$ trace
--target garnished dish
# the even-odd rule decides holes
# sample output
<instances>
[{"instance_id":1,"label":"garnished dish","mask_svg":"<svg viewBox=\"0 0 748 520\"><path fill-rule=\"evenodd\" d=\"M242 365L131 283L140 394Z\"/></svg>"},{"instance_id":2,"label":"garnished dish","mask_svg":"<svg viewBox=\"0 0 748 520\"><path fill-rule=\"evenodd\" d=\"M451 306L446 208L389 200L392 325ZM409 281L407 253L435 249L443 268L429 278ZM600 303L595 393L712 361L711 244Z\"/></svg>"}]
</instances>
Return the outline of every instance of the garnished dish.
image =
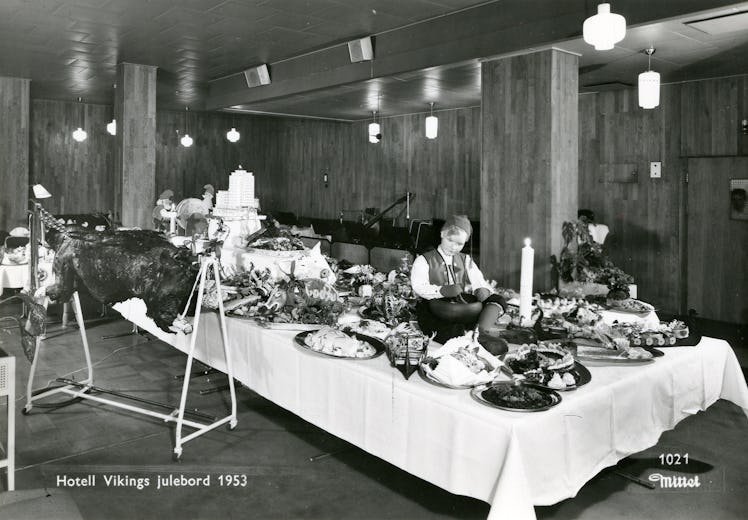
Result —
<instances>
[{"instance_id":1,"label":"garnished dish","mask_svg":"<svg viewBox=\"0 0 748 520\"><path fill-rule=\"evenodd\" d=\"M504 356L504 363L516 374L522 375L529 384L557 390L573 390L589 382L592 378L589 372L581 363L575 362L572 353L557 343L536 344L522 345L519 349Z\"/></svg>"},{"instance_id":2,"label":"garnished dish","mask_svg":"<svg viewBox=\"0 0 748 520\"><path fill-rule=\"evenodd\" d=\"M358 334L350 335L331 327L324 327L316 331L307 331L297 334L294 339L297 345L311 351L333 357L351 359L370 359L382 354L385 349L383 343L377 339Z\"/></svg>"},{"instance_id":3,"label":"garnished dish","mask_svg":"<svg viewBox=\"0 0 748 520\"><path fill-rule=\"evenodd\" d=\"M493 381L499 374L500 360L488 352L475 340L472 332L460 337L453 338L446 342L444 346L430 356L424 359L419 368L420 375L428 382L450 388L469 388Z\"/></svg>"},{"instance_id":4,"label":"garnished dish","mask_svg":"<svg viewBox=\"0 0 748 520\"><path fill-rule=\"evenodd\" d=\"M631 346L640 347L663 347L678 346L681 340L688 338L690 334L689 328L682 321L676 320L669 322L662 322L657 325L645 324L635 322L617 323L612 326L613 332L627 339Z\"/></svg>"},{"instance_id":5,"label":"garnished dish","mask_svg":"<svg viewBox=\"0 0 748 520\"><path fill-rule=\"evenodd\" d=\"M279 236L277 237L264 237L256 239L248 245L248 248L275 251L302 251L305 249L302 241L296 237L289 237Z\"/></svg>"},{"instance_id":6,"label":"garnished dish","mask_svg":"<svg viewBox=\"0 0 748 520\"><path fill-rule=\"evenodd\" d=\"M349 332L361 334L383 340L391 333L391 329L386 325L378 321L365 319L361 319L361 320L342 327L345 332Z\"/></svg>"},{"instance_id":7,"label":"garnished dish","mask_svg":"<svg viewBox=\"0 0 748 520\"><path fill-rule=\"evenodd\" d=\"M618 312L637 314L647 314L655 310L653 306L645 302L631 298L630 298L620 300L608 299L607 304L610 310Z\"/></svg>"},{"instance_id":8,"label":"garnished dish","mask_svg":"<svg viewBox=\"0 0 748 520\"><path fill-rule=\"evenodd\" d=\"M577 359L589 362L598 362L629 365L637 365L650 363L654 361L654 353L639 347L631 347L616 349L601 348L593 346L577 345Z\"/></svg>"},{"instance_id":9,"label":"garnished dish","mask_svg":"<svg viewBox=\"0 0 748 520\"><path fill-rule=\"evenodd\" d=\"M511 382L497 382L489 385L476 387L471 390L471 396L482 404L504 410L522 412L534 412L547 410L561 402L561 397L556 391L524 384L518 384Z\"/></svg>"}]
</instances>

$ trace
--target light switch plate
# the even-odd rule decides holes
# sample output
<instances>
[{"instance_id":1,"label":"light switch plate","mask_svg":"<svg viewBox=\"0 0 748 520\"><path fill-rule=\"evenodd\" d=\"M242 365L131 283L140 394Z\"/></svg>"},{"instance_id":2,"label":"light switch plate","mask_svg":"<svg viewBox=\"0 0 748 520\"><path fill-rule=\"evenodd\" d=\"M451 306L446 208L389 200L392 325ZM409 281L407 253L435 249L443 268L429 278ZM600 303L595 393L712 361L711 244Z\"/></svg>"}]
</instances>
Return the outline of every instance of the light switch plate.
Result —
<instances>
[{"instance_id":1,"label":"light switch plate","mask_svg":"<svg viewBox=\"0 0 748 520\"><path fill-rule=\"evenodd\" d=\"M650 177L653 178L661 178L661 162L651 162L650 165Z\"/></svg>"}]
</instances>

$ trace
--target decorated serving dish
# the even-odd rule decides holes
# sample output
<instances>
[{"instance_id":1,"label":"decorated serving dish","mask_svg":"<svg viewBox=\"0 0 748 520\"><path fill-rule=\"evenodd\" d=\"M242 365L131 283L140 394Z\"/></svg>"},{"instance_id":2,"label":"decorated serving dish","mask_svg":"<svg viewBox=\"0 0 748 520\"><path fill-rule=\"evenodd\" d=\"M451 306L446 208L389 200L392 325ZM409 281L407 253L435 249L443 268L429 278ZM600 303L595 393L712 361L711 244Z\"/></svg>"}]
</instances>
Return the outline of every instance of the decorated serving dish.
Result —
<instances>
[{"instance_id":1,"label":"decorated serving dish","mask_svg":"<svg viewBox=\"0 0 748 520\"><path fill-rule=\"evenodd\" d=\"M551 390L521 383L509 382L496 382L491 384L476 387L471 390L471 395L475 400L484 405L504 410L518 412L537 412L547 410L559 404L562 399L560 394Z\"/></svg>"},{"instance_id":2,"label":"decorated serving dish","mask_svg":"<svg viewBox=\"0 0 748 520\"><path fill-rule=\"evenodd\" d=\"M501 363L499 359L492 355L481 346L472 332L463 336L451 339L445 343L443 347L424 359L419 368L419 373L423 379L430 383L449 388L459 389L468 388L491 382L499 376Z\"/></svg>"},{"instance_id":3,"label":"decorated serving dish","mask_svg":"<svg viewBox=\"0 0 748 520\"><path fill-rule=\"evenodd\" d=\"M515 374L523 376L528 384L561 391L573 390L588 383L591 379L591 375L585 366L574 360L572 352L564 347L559 343L549 342L544 343L524 345L519 349L504 356L503 361L508 368Z\"/></svg>"},{"instance_id":4,"label":"decorated serving dish","mask_svg":"<svg viewBox=\"0 0 748 520\"><path fill-rule=\"evenodd\" d=\"M301 332L294 337L296 345L308 351L330 357L346 359L371 359L377 357L385 352L385 345L378 339L354 333L348 334L332 327L324 327L316 331L307 331Z\"/></svg>"}]
</instances>

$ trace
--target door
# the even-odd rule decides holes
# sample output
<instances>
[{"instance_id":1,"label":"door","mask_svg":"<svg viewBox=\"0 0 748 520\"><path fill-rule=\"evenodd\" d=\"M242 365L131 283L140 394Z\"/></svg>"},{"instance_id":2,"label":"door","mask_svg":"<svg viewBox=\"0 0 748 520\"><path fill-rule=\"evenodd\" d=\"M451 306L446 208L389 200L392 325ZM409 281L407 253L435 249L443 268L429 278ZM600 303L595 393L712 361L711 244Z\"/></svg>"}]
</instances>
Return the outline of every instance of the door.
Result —
<instances>
[{"instance_id":1,"label":"door","mask_svg":"<svg viewBox=\"0 0 748 520\"><path fill-rule=\"evenodd\" d=\"M735 219L731 204L730 179L748 179L748 157L713 157L688 159L687 210L686 222L687 236L686 248L687 264L687 307L695 309L701 317L734 323L748 323L748 219ZM748 218L748 206L742 209Z\"/></svg>"}]
</instances>

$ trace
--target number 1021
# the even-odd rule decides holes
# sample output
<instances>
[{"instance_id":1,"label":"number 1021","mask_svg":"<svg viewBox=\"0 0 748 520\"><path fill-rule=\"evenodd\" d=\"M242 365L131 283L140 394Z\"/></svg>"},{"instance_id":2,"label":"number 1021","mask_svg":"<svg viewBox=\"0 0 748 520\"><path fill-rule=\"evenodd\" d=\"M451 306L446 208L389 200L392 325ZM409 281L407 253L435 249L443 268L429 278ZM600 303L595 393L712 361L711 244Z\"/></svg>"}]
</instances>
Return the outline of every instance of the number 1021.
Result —
<instances>
[{"instance_id":1,"label":"number 1021","mask_svg":"<svg viewBox=\"0 0 748 520\"><path fill-rule=\"evenodd\" d=\"M674 453L676 454L669 453L665 453L659 455L660 464L669 466L685 464L687 465L689 461L689 453L682 454Z\"/></svg>"}]
</instances>

